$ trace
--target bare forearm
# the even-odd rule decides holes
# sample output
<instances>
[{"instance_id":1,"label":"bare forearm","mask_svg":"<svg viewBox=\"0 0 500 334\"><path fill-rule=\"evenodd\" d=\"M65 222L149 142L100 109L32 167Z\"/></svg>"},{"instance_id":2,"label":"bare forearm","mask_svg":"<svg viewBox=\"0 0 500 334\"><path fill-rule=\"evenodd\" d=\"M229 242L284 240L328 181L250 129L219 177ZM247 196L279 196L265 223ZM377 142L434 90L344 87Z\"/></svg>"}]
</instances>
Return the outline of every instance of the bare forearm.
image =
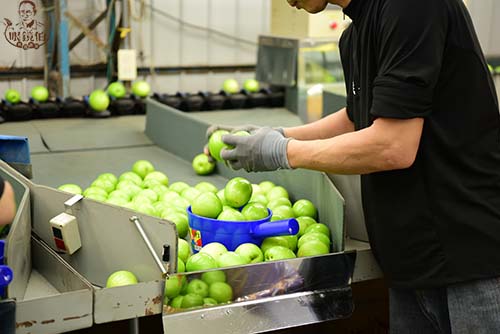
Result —
<instances>
[{"instance_id":1,"label":"bare forearm","mask_svg":"<svg viewBox=\"0 0 500 334\"><path fill-rule=\"evenodd\" d=\"M13 189L9 182L5 182L4 188L4 192L0 200L0 225L5 225L11 223L15 217L16 211L15 197Z\"/></svg>"},{"instance_id":2,"label":"bare forearm","mask_svg":"<svg viewBox=\"0 0 500 334\"><path fill-rule=\"evenodd\" d=\"M413 122L413 129L409 135L408 127L402 126L400 122L394 121L382 121L393 123L392 129L397 129L390 132L379 122L366 129L337 136L329 139L309 141L290 140L287 149L288 162L292 168L303 168L339 174L365 174L382 171L407 168L412 165L418 148L423 120L413 120L406 123Z\"/></svg>"},{"instance_id":3,"label":"bare forearm","mask_svg":"<svg viewBox=\"0 0 500 334\"><path fill-rule=\"evenodd\" d=\"M354 124L348 119L346 108L343 108L337 112L317 121L300 126L288 128L284 128L285 135L288 137L300 140L306 140L325 139L334 137L343 134L354 131Z\"/></svg>"}]
</instances>

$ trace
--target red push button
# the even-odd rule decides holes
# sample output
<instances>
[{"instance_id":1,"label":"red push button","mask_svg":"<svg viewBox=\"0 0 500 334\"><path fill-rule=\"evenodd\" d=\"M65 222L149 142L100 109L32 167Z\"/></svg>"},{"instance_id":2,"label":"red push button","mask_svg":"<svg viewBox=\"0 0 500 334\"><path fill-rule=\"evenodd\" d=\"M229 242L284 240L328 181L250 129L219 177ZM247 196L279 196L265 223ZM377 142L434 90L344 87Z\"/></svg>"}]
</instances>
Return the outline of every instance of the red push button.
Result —
<instances>
[{"instance_id":1,"label":"red push button","mask_svg":"<svg viewBox=\"0 0 500 334\"><path fill-rule=\"evenodd\" d=\"M57 248L62 250L66 250L66 247L64 241L62 239L54 238L55 242Z\"/></svg>"}]
</instances>

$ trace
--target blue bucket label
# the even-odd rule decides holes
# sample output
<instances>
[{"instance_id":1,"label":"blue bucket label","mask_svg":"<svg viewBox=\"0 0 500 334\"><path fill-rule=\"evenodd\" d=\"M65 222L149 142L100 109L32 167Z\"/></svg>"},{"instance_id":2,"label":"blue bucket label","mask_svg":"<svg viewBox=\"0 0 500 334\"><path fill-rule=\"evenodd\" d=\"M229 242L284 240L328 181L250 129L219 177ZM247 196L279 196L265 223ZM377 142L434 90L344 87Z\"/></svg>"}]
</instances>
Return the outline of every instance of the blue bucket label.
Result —
<instances>
[{"instance_id":1,"label":"blue bucket label","mask_svg":"<svg viewBox=\"0 0 500 334\"><path fill-rule=\"evenodd\" d=\"M202 242L201 231L191 228L190 227L190 232L192 249L196 251L199 251L203 247Z\"/></svg>"}]
</instances>

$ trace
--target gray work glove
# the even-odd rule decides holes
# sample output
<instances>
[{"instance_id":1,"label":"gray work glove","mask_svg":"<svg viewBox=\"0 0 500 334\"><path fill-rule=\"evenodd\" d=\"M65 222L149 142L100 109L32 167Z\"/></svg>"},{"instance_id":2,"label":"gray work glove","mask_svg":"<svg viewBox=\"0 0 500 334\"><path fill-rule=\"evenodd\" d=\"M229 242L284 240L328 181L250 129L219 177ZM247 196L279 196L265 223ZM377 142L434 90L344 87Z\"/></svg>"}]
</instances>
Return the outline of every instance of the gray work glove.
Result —
<instances>
[{"instance_id":1,"label":"gray work glove","mask_svg":"<svg viewBox=\"0 0 500 334\"><path fill-rule=\"evenodd\" d=\"M223 142L230 146L234 146L234 149L223 149L221 152L222 159L226 160L233 169L237 170L243 168L248 172L271 171L282 169L291 169L287 156L287 146L291 138L286 138L277 130L267 127L263 127L254 132L249 136L227 135L222 137Z\"/></svg>"},{"instance_id":2,"label":"gray work glove","mask_svg":"<svg viewBox=\"0 0 500 334\"><path fill-rule=\"evenodd\" d=\"M250 124L247 124L243 125L234 126L224 125L212 125L208 128L206 132L206 135L207 141L213 133L218 130L225 130L231 133L233 133L239 131L245 131L250 133L254 132L258 130L263 127L259 126ZM282 134L284 134L283 128L274 128Z\"/></svg>"}]
</instances>

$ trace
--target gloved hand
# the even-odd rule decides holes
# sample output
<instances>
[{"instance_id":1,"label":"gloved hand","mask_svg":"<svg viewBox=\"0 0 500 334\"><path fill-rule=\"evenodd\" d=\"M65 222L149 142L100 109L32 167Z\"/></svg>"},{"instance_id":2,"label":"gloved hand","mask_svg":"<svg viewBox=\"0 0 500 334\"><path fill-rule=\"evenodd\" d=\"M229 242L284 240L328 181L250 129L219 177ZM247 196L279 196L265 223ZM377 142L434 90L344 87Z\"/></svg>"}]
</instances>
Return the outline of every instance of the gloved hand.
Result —
<instances>
[{"instance_id":1,"label":"gloved hand","mask_svg":"<svg viewBox=\"0 0 500 334\"><path fill-rule=\"evenodd\" d=\"M230 146L234 146L234 149L223 149L221 152L222 159L227 161L232 168L236 170L243 168L248 172L268 171L272 171L280 169L290 169L287 156L287 146L291 138L286 138L277 130L267 127L262 127L249 136L227 135L222 137L223 142Z\"/></svg>"},{"instance_id":2,"label":"gloved hand","mask_svg":"<svg viewBox=\"0 0 500 334\"><path fill-rule=\"evenodd\" d=\"M213 133L218 130L225 130L231 133L233 133L239 131L245 131L251 133L263 128L260 126L250 124L246 124L244 125L233 126L225 125L212 125L208 128L206 132L206 135L207 141ZM283 128L273 128L278 131L282 134L284 134L284 132Z\"/></svg>"}]
</instances>

